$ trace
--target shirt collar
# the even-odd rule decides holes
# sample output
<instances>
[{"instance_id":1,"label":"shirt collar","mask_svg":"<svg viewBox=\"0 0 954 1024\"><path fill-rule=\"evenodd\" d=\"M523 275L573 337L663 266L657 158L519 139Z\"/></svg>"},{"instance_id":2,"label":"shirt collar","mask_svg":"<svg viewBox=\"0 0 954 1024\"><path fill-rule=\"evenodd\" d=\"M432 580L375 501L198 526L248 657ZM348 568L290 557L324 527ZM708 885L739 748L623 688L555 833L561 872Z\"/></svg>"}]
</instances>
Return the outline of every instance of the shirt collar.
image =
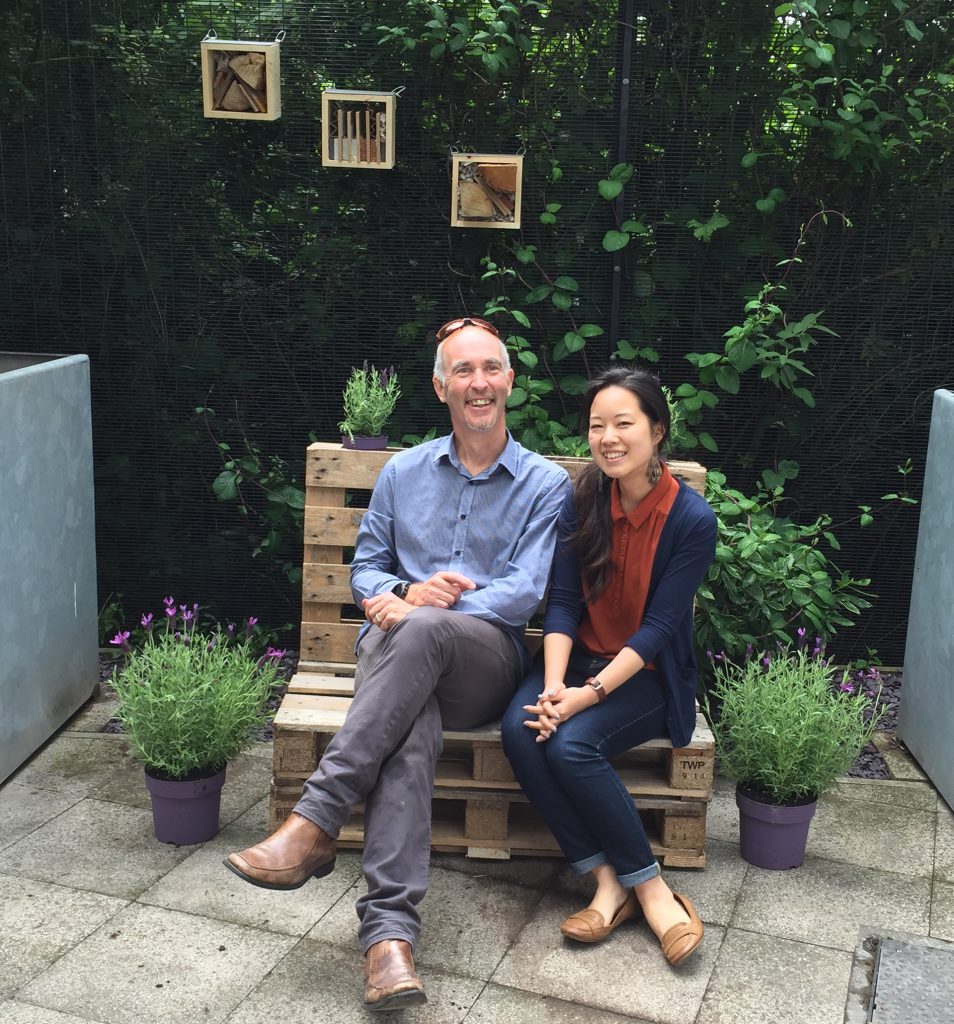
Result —
<instances>
[{"instance_id":1,"label":"shirt collar","mask_svg":"<svg viewBox=\"0 0 954 1024\"><path fill-rule=\"evenodd\" d=\"M508 433L506 445L496 461L485 471L480 476L490 476L495 472L498 466L505 468L513 478L517 477L522 450L522 446ZM448 461L456 468L460 469L460 462L456 452L453 432L439 439L435 446L433 459L435 463L443 459Z\"/></svg>"},{"instance_id":2,"label":"shirt collar","mask_svg":"<svg viewBox=\"0 0 954 1024\"><path fill-rule=\"evenodd\" d=\"M671 486L675 483L665 463L661 463L662 475L652 489L632 512L627 515L622 507L618 480L613 480L611 486L611 517L614 522L626 520L634 527L639 527L664 500L670 492Z\"/></svg>"}]
</instances>

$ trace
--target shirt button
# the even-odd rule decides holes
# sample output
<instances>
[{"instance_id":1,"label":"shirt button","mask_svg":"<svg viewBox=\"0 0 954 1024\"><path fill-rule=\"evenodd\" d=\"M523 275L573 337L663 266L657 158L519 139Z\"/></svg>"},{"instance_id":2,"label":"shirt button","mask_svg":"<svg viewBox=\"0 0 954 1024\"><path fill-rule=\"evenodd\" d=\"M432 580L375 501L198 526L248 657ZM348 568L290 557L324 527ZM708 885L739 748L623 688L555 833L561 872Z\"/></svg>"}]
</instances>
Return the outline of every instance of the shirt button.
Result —
<instances>
[{"instance_id":1,"label":"shirt button","mask_svg":"<svg viewBox=\"0 0 954 1024\"><path fill-rule=\"evenodd\" d=\"M460 518L461 520L465 520L467 518L466 514L460 514Z\"/></svg>"},{"instance_id":2,"label":"shirt button","mask_svg":"<svg viewBox=\"0 0 954 1024\"><path fill-rule=\"evenodd\" d=\"M456 550L455 552L455 556L461 556L462 553L461 550Z\"/></svg>"}]
</instances>

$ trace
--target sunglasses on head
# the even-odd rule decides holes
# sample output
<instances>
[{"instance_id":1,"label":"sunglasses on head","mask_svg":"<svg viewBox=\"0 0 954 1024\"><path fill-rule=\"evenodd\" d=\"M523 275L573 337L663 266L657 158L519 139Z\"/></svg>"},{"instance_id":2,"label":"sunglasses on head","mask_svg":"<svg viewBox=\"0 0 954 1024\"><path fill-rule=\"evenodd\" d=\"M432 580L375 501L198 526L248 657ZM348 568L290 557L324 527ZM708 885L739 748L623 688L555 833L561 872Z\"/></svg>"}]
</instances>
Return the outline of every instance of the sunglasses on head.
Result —
<instances>
[{"instance_id":1,"label":"sunglasses on head","mask_svg":"<svg viewBox=\"0 0 954 1024\"><path fill-rule=\"evenodd\" d=\"M476 317L465 317L454 319L446 323L437 330L436 335L437 342L440 343L452 334L466 326L476 326L490 332L495 336L500 337L499 332L495 326L486 320Z\"/></svg>"}]
</instances>

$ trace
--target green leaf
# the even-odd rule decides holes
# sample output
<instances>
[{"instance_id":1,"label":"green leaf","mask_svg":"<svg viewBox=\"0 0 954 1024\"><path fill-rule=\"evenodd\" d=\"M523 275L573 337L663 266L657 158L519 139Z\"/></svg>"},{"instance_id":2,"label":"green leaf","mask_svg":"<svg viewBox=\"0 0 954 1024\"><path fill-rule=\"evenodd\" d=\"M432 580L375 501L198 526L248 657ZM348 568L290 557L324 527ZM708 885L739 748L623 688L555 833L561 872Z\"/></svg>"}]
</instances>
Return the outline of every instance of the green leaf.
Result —
<instances>
[{"instance_id":1,"label":"green leaf","mask_svg":"<svg viewBox=\"0 0 954 1024\"><path fill-rule=\"evenodd\" d=\"M543 300L551 293L551 287L545 284L537 287L528 292L524 300L524 304L533 304Z\"/></svg>"},{"instance_id":2,"label":"green leaf","mask_svg":"<svg viewBox=\"0 0 954 1024\"><path fill-rule=\"evenodd\" d=\"M525 403L527 398L527 392L524 388L514 387L508 399L507 405L512 408L519 406Z\"/></svg>"},{"instance_id":3,"label":"green leaf","mask_svg":"<svg viewBox=\"0 0 954 1024\"><path fill-rule=\"evenodd\" d=\"M634 170L633 165L628 163L619 163L610 170L609 177L613 180L617 180L625 183L629 181L633 174Z\"/></svg>"},{"instance_id":4,"label":"green leaf","mask_svg":"<svg viewBox=\"0 0 954 1024\"><path fill-rule=\"evenodd\" d=\"M213 492L220 501L227 501L236 499L238 496L238 491L236 473L224 469L216 478L213 482L212 487Z\"/></svg>"},{"instance_id":5,"label":"green leaf","mask_svg":"<svg viewBox=\"0 0 954 1024\"><path fill-rule=\"evenodd\" d=\"M825 531L823 534L828 541L831 547L835 550L841 550L841 546L836 537L831 531Z\"/></svg>"},{"instance_id":6,"label":"green leaf","mask_svg":"<svg viewBox=\"0 0 954 1024\"><path fill-rule=\"evenodd\" d=\"M431 59L436 59L443 55L446 49L446 43L438 43L431 48L429 55Z\"/></svg>"},{"instance_id":7,"label":"green leaf","mask_svg":"<svg viewBox=\"0 0 954 1024\"><path fill-rule=\"evenodd\" d=\"M539 219L542 224L547 225L551 225L555 224L557 219L553 213L549 212L540 213Z\"/></svg>"},{"instance_id":8,"label":"green leaf","mask_svg":"<svg viewBox=\"0 0 954 1024\"><path fill-rule=\"evenodd\" d=\"M756 152L750 152L744 155L741 162L742 167L747 169L755 166L758 160L763 154Z\"/></svg>"},{"instance_id":9,"label":"green leaf","mask_svg":"<svg viewBox=\"0 0 954 1024\"><path fill-rule=\"evenodd\" d=\"M816 404L814 397L807 389L799 387L798 388L794 388L792 393L804 403L808 408L814 408Z\"/></svg>"},{"instance_id":10,"label":"green leaf","mask_svg":"<svg viewBox=\"0 0 954 1024\"><path fill-rule=\"evenodd\" d=\"M521 363L531 370L537 366L538 362L538 357L535 353L528 351L522 351L518 353L518 358Z\"/></svg>"},{"instance_id":11,"label":"green leaf","mask_svg":"<svg viewBox=\"0 0 954 1024\"><path fill-rule=\"evenodd\" d=\"M562 291L554 291L551 297L551 301L556 308L564 311L568 311L572 308L573 302L572 297L569 293Z\"/></svg>"},{"instance_id":12,"label":"green leaf","mask_svg":"<svg viewBox=\"0 0 954 1024\"><path fill-rule=\"evenodd\" d=\"M924 33L916 26L912 20L908 19L904 19L904 26L908 33L915 41L920 42L923 38Z\"/></svg>"},{"instance_id":13,"label":"green leaf","mask_svg":"<svg viewBox=\"0 0 954 1024\"><path fill-rule=\"evenodd\" d=\"M603 198L610 201L616 198L623 191L623 182L607 179L603 179L598 182L598 190Z\"/></svg>"},{"instance_id":14,"label":"green leaf","mask_svg":"<svg viewBox=\"0 0 954 1024\"><path fill-rule=\"evenodd\" d=\"M511 314L514 320L515 320L524 327L529 328L531 325L529 318L520 310L513 309L515 310L511 310Z\"/></svg>"},{"instance_id":15,"label":"green leaf","mask_svg":"<svg viewBox=\"0 0 954 1024\"><path fill-rule=\"evenodd\" d=\"M834 19L828 22L828 29L830 34L835 38L843 40L848 39L851 32L851 26L848 22L838 19Z\"/></svg>"},{"instance_id":16,"label":"green leaf","mask_svg":"<svg viewBox=\"0 0 954 1024\"><path fill-rule=\"evenodd\" d=\"M774 211L776 206L776 203L774 199L766 197L756 201L755 205L757 210L762 214L766 215Z\"/></svg>"},{"instance_id":17,"label":"green leaf","mask_svg":"<svg viewBox=\"0 0 954 1024\"><path fill-rule=\"evenodd\" d=\"M577 329L577 333L584 338L588 338L601 336L604 334L604 330L598 325L590 323L583 323Z\"/></svg>"},{"instance_id":18,"label":"green leaf","mask_svg":"<svg viewBox=\"0 0 954 1024\"><path fill-rule=\"evenodd\" d=\"M572 374L564 377L560 378L559 383L560 390L567 394L574 395L580 395L584 393L588 385L587 378L579 374Z\"/></svg>"},{"instance_id":19,"label":"green leaf","mask_svg":"<svg viewBox=\"0 0 954 1024\"><path fill-rule=\"evenodd\" d=\"M716 381L720 388L730 394L736 394L739 392L740 384L739 376L736 370L730 366L726 365L720 365L716 370Z\"/></svg>"},{"instance_id":20,"label":"green leaf","mask_svg":"<svg viewBox=\"0 0 954 1024\"><path fill-rule=\"evenodd\" d=\"M559 276L553 283L555 287L564 291L574 292L574 293L579 291L579 286L575 279L568 276Z\"/></svg>"},{"instance_id":21,"label":"green leaf","mask_svg":"<svg viewBox=\"0 0 954 1024\"><path fill-rule=\"evenodd\" d=\"M613 230L608 230L604 236L602 243L603 249L608 252L615 252L620 250L629 244L630 240L630 235L624 232Z\"/></svg>"},{"instance_id":22,"label":"green leaf","mask_svg":"<svg viewBox=\"0 0 954 1024\"><path fill-rule=\"evenodd\" d=\"M783 3L775 7L774 12L775 17L782 17L789 14L794 8L794 3Z\"/></svg>"},{"instance_id":23,"label":"green leaf","mask_svg":"<svg viewBox=\"0 0 954 1024\"><path fill-rule=\"evenodd\" d=\"M714 439L707 432L700 432L698 435L698 441L703 447L712 452L718 452L718 447Z\"/></svg>"},{"instance_id":24,"label":"green leaf","mask_svg":"<svg viewBox=\"0 0 954 1024\"><path fill-rule=\"evenodd\" d=\"M624 339L620 339L617 344L615 356L623 360L628 361L635 359L637 355L637 350L630 342Z\"/></svg>"},{"instance_id":25,"label":"green leaf","mask_svg":"<svg viewBox=\"0 0 954 1024\"><path fill-rule=\"evenodd\" d=\"M579 351L584 348L586 344L585 339L575 332L568 332L563 335L563 340L568 352L572 353Z\"/></svg>"}]
</instances>

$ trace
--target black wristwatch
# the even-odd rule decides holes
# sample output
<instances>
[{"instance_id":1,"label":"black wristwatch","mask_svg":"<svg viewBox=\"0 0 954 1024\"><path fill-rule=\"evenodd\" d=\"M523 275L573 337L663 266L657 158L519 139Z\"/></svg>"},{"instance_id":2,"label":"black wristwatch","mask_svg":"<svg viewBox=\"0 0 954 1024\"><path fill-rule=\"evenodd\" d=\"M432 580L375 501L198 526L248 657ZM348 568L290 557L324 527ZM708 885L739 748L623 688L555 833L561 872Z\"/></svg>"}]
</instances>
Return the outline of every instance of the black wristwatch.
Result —
<instances>
[{"instance_id":1,"label":"black wristwatch","mask_svg":"<svg viewBox=\"0 0 954 1024\"><path fill-rule=\"evenodd\" d=\"M411 584L406 581L402 581L395 586L391 591L402 600L406 599Z\"/></svg>"}]
</instances>

